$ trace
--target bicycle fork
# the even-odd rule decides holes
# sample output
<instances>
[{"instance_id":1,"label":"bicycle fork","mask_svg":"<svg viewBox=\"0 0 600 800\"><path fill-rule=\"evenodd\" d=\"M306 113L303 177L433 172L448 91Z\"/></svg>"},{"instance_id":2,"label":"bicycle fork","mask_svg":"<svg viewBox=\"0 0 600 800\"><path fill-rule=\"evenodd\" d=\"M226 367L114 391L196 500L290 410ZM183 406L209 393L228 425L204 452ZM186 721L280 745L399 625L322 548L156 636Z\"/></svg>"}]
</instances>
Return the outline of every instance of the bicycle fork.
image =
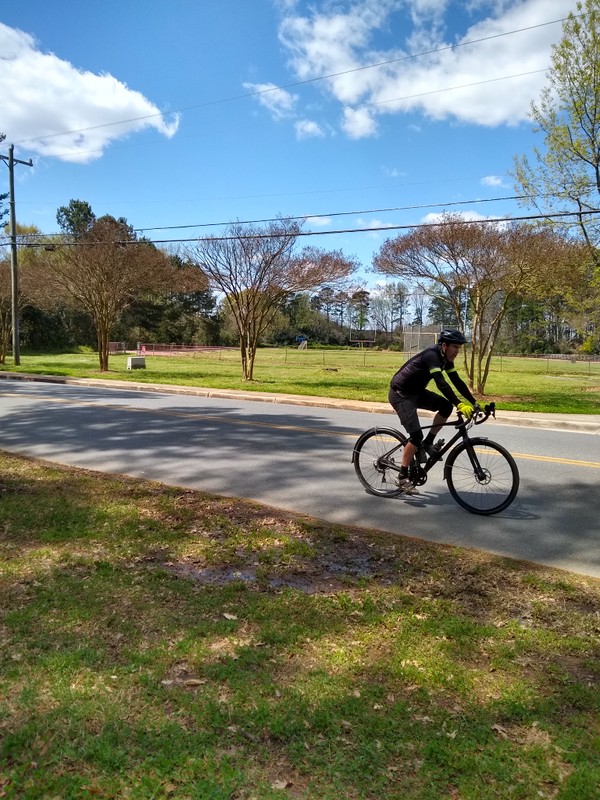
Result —
<instances>
[{"instance_id":1,"label":"bicycle fork","mask_svg":"<svg viewBox=\"0 0 600 800\"><path fill-rule=\"evenodd\" d=\"M487 476L480 463L474 448L469 439L467 439L466 449L471 465L472 465L474 474L477 480L482 483L487 480Z\"/></svg>"}]
</instances>

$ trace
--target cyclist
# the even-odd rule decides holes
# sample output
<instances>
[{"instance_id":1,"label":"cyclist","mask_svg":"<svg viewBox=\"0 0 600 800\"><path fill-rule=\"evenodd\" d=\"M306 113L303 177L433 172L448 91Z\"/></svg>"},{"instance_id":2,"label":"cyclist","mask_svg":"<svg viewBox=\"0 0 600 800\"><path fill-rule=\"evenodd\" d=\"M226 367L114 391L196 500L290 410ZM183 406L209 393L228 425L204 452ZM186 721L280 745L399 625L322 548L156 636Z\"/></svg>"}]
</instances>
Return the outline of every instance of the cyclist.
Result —
<instances>
[{"instance_id":1,"label":"cyclist","mask_svg":"<svg viewBox=\"0 0 600 800\"><path fill-rule=\"evenodd\" d=\"M476 401L467 386L457 373L454 363L462 345L467 341L461 331L450 329L440 331L437 344L420 352L405 362L392 378L388 398L409 436L403 451L398 484L408 494L419 493L409 479L409 466L417 450L420 463L424 463L428 457L436 454L434 442L436 435L451 413L454 405L468 420L471 416ZM417 412L418 407L435 412L432 426L424 440ZM468 402L461 401L444 377L443 372L458 391ZM427 385L433 379L442 395L427 389Z\"/></svg>"}]
</instances>

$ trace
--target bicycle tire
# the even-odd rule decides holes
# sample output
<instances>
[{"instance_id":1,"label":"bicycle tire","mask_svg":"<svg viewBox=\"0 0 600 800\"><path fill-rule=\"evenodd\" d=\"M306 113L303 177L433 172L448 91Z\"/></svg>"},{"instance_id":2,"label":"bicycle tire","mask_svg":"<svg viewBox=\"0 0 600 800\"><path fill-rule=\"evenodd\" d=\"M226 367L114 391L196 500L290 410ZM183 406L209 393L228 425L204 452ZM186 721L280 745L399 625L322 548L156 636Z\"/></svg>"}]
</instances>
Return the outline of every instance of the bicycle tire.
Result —
<instances>
[{"instance_id":1,"label":"bicycle tire","mask_svg":"<svg viewBox=\"0 0 600 800\"><path fill-rule=\"evenodd\" d=\"M457 503L471 513L489 516L505 510L514 500L517 494L520 480L517 465L511 454L503 446L480 436L461 443L451 451L447 459L444 475L450 492ZM477 462L477 467L483 471L485 478L477 475L475 466L472 461L473 455Z\"/></svg>"},{"instance_id":2,"label":"bicycle tire","mask_svg":"<svg viewBox=\"0 0 600 800\"><path fill-rule=\"evenodd\" d=\"M355 445L352 459L358 479L369 493L379 496L390 497L399 496L402 492L396 482L402 455L402 450L407 440L405 436L392 428L373 428L366 431L360 436ZM385 456L392 451L387 460Z\"/></svg>"}]
</instances>

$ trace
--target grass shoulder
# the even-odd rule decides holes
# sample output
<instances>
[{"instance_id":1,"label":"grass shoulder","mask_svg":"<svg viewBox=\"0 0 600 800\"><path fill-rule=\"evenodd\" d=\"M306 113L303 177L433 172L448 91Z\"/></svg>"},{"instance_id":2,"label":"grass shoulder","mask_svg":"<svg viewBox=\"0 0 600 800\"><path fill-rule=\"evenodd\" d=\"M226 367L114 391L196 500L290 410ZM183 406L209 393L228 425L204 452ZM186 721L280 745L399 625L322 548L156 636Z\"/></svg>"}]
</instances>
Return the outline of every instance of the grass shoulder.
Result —
<instances>
[{"instance_id":1,"label":"grass shoulder","mask_svg":"<svg viewBox=\"0 0 600 800\"><path fill-rule=\"evenodd\" d=\"M0 795L23 798L100 796L105 798L188 797L330 800L341 797L437 800L441 797L595 799L600 771L597 722L600 702L597 650L600 581L479 553L356 528L348 528L238 500L122 477L106 476L0 453L0 494L3 510L0 544L1 699Z\"/></svg>"},{"instance_id":2,"label":"grass shoulder","mask_svg":"<svg viewBox=\"0 0 600 800\"><path fill-rule=\"evenodd\" d=\"M242 379L238 353L232 350L169 356L146 355L146 369L127 370L127 355L110 356L110 371L101 373L94 353L41 354L23 354L21 366L16 368L9 363L3 366L3 370L79 378L97 378L212 388L326 397L373 402L386 402L390 378L407 354L381 351L267 349L258 351L254 381L248 382ZM533 359L497 357L492 362L485 398L494 399L500 408L507 410L555 413L600 414L600 362L576 362L551 359Z\"/></svg>"}]
</instances>

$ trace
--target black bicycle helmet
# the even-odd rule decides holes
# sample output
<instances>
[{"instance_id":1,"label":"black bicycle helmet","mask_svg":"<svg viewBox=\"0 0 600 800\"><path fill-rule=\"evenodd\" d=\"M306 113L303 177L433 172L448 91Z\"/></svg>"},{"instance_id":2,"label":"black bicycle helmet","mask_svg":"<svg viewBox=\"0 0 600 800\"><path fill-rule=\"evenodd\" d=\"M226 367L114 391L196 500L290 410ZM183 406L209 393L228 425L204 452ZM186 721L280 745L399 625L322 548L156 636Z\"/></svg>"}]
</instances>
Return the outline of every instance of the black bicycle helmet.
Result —
<instances>
[{"instance_id":1,"label":"black bicycle helmet","mask_svg":"<svg viewBox=\"0 0 600 800\"><path fill-rule=\"evenodd\" d=\"M458 344L462 345L467 343L467 340L461 331L452 329L445 329L440 332L438 339L438 344L441 344L443 342L453 344Z\"/></svg>"}]
</instances>

